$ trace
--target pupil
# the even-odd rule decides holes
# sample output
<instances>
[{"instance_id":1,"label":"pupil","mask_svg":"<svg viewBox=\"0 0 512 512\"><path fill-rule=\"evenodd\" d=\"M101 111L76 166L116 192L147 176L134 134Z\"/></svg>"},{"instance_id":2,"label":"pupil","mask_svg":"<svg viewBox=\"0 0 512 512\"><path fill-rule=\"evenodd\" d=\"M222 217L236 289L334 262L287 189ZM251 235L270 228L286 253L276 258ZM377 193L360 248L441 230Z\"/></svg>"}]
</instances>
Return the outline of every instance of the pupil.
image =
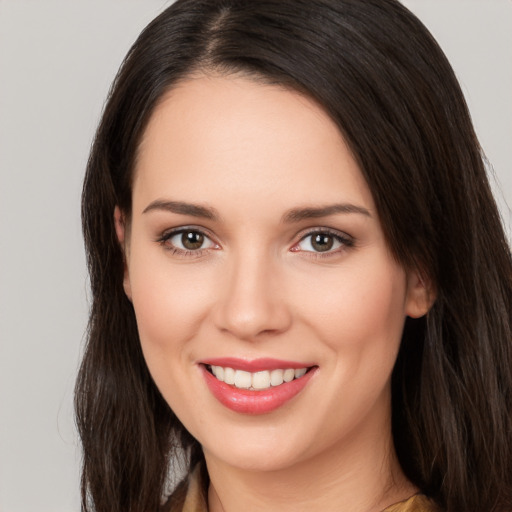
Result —
<instances>
[{"instance_id":1,"label":"pupil","mask_svg":"<svg viewBox=\"0 0 512 512\"><path fill-rule=\"evenodd\" d=\"M202 246L204 241L204 237L201 233L191 231L182 233L182 243L185 248L190 250L194 250L198 249Z\"/></svg>"},{"instance_id":2,"label":"pupil","mask_svg":"<svg viewBox=\"0 0 512 512\"><path fill-rule=\"evenodd\" d=\"M324 234L316 234L313 238L312 245L315 250L320 252L324 252L330 250L333 246L334 241L332 236Z\"/></svg>"}]
</instances>

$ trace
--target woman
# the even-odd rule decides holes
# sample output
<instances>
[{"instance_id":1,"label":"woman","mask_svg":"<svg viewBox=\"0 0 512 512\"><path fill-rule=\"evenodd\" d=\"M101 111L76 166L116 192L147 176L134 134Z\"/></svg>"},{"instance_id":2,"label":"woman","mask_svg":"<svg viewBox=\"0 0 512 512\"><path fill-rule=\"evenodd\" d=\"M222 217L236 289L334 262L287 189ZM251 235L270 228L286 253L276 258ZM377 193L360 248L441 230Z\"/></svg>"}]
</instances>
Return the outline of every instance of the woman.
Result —
<instances>
[{"instance_id":1,"label":"woman","mask_svg":"<svg viewBox=\"0 0 512 512\"><path fill-rule=\"evenodd\" d=\"M113 86L89 159L83 197L83 218L93 299L88 342L77 385L76 408L84 452L82 491L84 510L110 511L169 510L388 510L504 511L512 508L512 373L511 334L512 258L485 175L482 157L459 86L444 55L421 23L395 0L178 0L145 29L127 56ZM169 497L168 480L181 465L187 474Z\"/></svg>"}]
</instances>

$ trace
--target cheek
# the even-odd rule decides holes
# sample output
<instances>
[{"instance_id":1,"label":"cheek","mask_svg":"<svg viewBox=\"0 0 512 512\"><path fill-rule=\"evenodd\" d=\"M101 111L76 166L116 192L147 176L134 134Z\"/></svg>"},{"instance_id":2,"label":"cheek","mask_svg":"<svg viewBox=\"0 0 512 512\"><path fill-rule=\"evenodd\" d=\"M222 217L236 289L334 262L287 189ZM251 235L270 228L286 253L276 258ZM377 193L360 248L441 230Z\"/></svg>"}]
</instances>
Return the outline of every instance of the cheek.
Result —
<instances>
[{"instance_id":1,"label":"cheek","mask_svg":"<svg viewBox=\"0 0 512 512\"><path fill-rule=\"evenodd\" d=\"M130 280L132 292L132 300L135 311L142 345L146 353L148 348L159 351L165 351L194 336L207 312L212 293L210 283L212 279L207 279L203 272L186 265L176 267L169 264L166 257L161 256L152 258L133 253L130 264Z\"/></svg>"},{"instance_id":2,"label":"cheek","mask_svg":"<svg viewBox=\"0 0 512 512\"><path fill-rule=\"evenodd\" d=\"M304 316L321 331L325 342L335 350L344 349L362 349L367 345L380 345L389 351L390 344L398 347L405 319L405 298L406 288L405 273L391 261L384 258L372 258L362 262L358 260L357 265L347 265L333 272L328 281L318 281L319 286L309 286L310 293L306 295L301 307Z\"/></svg>"},{"instance_id":3,"label":"cheek","mask_svg":"<svg viewBox=\"0 0 512 512\"><path fill-rule=\"evenodd\" d=\"M184 423L192 424L189 407L190 390L189 385L191 373L195 367L194 362L196 355L193 340L198 337L198 332L208 311L212 289L204 273L191 265L171 265L166 255L151 255L151 251L142 252L133 251L130 260L130 282L132 290L132 300L136 316L141 346L147 366L156 385L169 405Z\"/></svg>"}]
</instances>

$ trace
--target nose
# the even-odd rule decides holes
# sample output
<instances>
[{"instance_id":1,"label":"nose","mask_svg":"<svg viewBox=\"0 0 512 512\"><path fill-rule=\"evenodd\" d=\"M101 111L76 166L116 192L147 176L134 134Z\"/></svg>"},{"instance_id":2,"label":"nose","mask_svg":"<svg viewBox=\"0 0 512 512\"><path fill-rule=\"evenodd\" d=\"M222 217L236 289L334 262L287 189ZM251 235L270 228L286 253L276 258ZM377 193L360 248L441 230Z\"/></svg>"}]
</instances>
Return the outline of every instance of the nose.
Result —
<instances>
[{"instance_id":1,"label":"nose","mask_svg":"<svg viewBox=\"0 0 512 512\"><path fill-rule=\"evenodd\" d=\"M278 263L263 255L254 253L246 254L234 258L230 258L226 263L227 270L223 276L219 292L215 316L217 328L243 340L254 341L264 336L280 334L290 327L292 318L289 302L283 282L283 276Z\"/></svg>"}]
</instances>

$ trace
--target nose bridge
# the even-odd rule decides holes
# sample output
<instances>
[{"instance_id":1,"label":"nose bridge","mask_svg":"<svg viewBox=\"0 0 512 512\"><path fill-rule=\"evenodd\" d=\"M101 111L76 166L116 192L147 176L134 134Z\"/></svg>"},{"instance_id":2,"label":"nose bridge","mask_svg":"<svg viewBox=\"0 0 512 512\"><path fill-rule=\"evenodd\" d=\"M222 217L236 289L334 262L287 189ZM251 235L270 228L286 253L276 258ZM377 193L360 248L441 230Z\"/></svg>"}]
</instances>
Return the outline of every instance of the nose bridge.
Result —
<instances>
[{"instance_id":1,"label":"nose bridge","mask_svg":"<svg viewBox=\"0 0 512 512\"><path fill-rule=\"evenodd\" d=\"M241 339L255 339L258 335L281 332L289 326L290 316L283 291L280 287L282 281L278 262L274 260L261 250L252 250L248 246L228 258L226 272L224 277L223 290L219 297L217 321L219 329L227 331Z\"/></svg>"}]
</instances>

